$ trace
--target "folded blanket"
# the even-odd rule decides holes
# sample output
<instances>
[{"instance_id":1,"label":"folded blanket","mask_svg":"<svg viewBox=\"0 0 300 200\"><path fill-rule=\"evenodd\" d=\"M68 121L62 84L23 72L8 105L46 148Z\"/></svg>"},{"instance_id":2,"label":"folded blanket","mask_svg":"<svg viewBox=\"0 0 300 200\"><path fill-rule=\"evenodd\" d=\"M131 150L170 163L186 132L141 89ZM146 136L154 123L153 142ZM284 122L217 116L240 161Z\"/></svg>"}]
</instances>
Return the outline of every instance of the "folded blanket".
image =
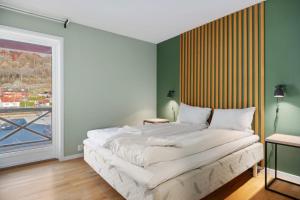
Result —
<instances>
[{"instance_id":1,"label":"folded blanket","mask_svg":"<svg viewBox=\"0 0 300 200\"><path fill-rule=\"evenodd\" d=\"M123 126L125 127L115 127L102 129L90 130L87 134L88 138L92 138L96 144L97 143L100 146L104 146L115 138L121 135L137 135L142 134L142 130L140 129L128 126Z\"/></svg>"},{"instance_id":2,"label":"folded blanket","mask_svg":"<svg viewBox=\"0 0 300 200\"><path fill-rule=\"evenodd\" d=\"M94 141L96 143L101 146L103 146L113 137L117 135L120 135L119 131L118 133L119 127L114 127L112 128L100 129L92 130L88 131L87 134L88 138L92 138Z\"/></svg>"}]
</instances>

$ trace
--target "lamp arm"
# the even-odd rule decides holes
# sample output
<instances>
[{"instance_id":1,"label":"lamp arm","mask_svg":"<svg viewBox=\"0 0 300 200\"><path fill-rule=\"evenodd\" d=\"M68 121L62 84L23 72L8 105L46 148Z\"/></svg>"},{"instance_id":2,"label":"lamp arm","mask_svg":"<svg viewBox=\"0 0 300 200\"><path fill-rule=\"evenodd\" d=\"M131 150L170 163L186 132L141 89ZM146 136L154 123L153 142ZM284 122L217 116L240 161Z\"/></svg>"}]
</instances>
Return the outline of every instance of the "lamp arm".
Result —
<instances>
[{"instance_id":1,"label":"lamp arm","mask_svg":"<svg viewBox=\"0 0 300 200\"><path fill-rule=\"evenodd\" d=\"M277 98L276 108L276 112L273 126L274 130L273 128L275 134L277 130L278 119L279 107L279 99Z\"/></svg>"},{"instance_id":2,"label":"lamp arm","mask_svg":"<svg viewBox=\"0 0 300 200\"><path fill-rule=\"evenodd\" d=\"M175 114L176 116L174 106L172 104L173 117L173 121L177 120L174 118L176 118Z\"/></svg>"},{"instance_id":3,"label":"lamp arm","mask_svg":"<svg viewBox=\"0 0 300 200\"><path fill-rule=\"evenodd\" d=\"M276 109L273 127L274 129L273 128L273 133L276 133L277 129L278 120L279 108L279 98L277 98L276 105ZM272 143L271 148L271 150L268 157L268 162L267 162L269 165L270 167L271 159L271 154L272 156L274 151L273 146L274 146Z\"/></svg>"}]
</instances>

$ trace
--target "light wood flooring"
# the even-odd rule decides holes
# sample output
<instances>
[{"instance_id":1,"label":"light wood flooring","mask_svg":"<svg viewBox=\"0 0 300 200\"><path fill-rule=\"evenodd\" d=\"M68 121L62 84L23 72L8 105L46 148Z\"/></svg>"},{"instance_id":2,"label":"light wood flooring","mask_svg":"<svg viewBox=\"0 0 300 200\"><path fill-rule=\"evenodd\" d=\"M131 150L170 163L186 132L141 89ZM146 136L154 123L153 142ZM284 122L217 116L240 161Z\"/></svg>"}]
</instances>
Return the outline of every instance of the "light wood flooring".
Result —
<instances>
[{"instance_id":1,"label":"light wood flooring","mask_svg":"<svg viewBox=\"0 0 300 200\"><path fill-rule=\"evenodd\" d=\"M97 174L81 159L75 159L69 161L61 162L53 160L30 165L10 168L0 170L0 200L103 200L107 199L118 200L124 199ZM264 175L260 174L255 179L251 175L251 171L247 171L215 192L205 198L205 200L213 199L214 200L222 199L231 200L245 200L249 199L254 200L289 200L286 197L264 190ZM276 187L299 195L299 188L286 185L282 183L277 183Z\"/></svg>"}]
</instances>

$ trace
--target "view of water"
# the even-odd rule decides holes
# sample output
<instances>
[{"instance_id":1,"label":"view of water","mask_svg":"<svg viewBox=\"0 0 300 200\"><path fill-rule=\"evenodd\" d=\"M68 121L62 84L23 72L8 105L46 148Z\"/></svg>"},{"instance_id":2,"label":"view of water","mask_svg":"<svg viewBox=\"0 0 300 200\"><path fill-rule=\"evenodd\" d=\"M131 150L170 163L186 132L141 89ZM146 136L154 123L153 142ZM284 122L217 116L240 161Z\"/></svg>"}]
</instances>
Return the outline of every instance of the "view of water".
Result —
<instances>
[{"instance_id":1,"label":"view of water","mask_svg":"<svg viewBox=\"0 0 300 200\"><path fill-rule=\"evenodd\" d=\"M41 143L42 144L47 143L51 143L51 139L49 142L49 140L45 142L46 138L24 129L23 129L1 141L0 142L0 150L3 151L9 151L19 149L28 146L33 146L39 144L40 143L36 143L28 145L22 145L22 143L40 141ZM29 125L26 127L48 137L52 137L52 129L50 123L34 123ZM17 127L13 125L7 123L3 123L0 127L0 139L4 137L13 131L17 129ZM19 125L25 125L28 121L24 118L19 118L17 119L10 119L10 120ZM20 144L18 145L10 146L6 146L12 144Z\"/></svg>"}]
</instances>

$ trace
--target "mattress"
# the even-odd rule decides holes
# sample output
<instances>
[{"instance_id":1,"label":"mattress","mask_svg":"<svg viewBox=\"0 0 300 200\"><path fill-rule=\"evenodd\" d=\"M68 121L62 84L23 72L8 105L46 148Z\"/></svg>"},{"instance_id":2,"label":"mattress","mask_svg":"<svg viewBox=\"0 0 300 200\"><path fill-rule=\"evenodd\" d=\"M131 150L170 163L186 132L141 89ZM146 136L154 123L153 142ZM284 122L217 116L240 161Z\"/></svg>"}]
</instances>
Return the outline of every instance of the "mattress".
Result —
<instances>
[{"instance_id":1,"label":"mattress","mask_svg":"<svg viewBox=\"0 0 300 200\"><path fill-rule=\"evenodd\" d=\"M210 164L204 166L184 173L165 182L164 182L152 189L146 187L112 165L106 159L108 151L103 152L88 142L85 142L84 149L84 158L87 163L104 179L124 197L129 200L139 200L143 199L148 200L173 200L186 199L197 200L204 197L231 180L263 159L263 145L260 143L256 143L233 153Z\"/></svg>"}]
</instances>

